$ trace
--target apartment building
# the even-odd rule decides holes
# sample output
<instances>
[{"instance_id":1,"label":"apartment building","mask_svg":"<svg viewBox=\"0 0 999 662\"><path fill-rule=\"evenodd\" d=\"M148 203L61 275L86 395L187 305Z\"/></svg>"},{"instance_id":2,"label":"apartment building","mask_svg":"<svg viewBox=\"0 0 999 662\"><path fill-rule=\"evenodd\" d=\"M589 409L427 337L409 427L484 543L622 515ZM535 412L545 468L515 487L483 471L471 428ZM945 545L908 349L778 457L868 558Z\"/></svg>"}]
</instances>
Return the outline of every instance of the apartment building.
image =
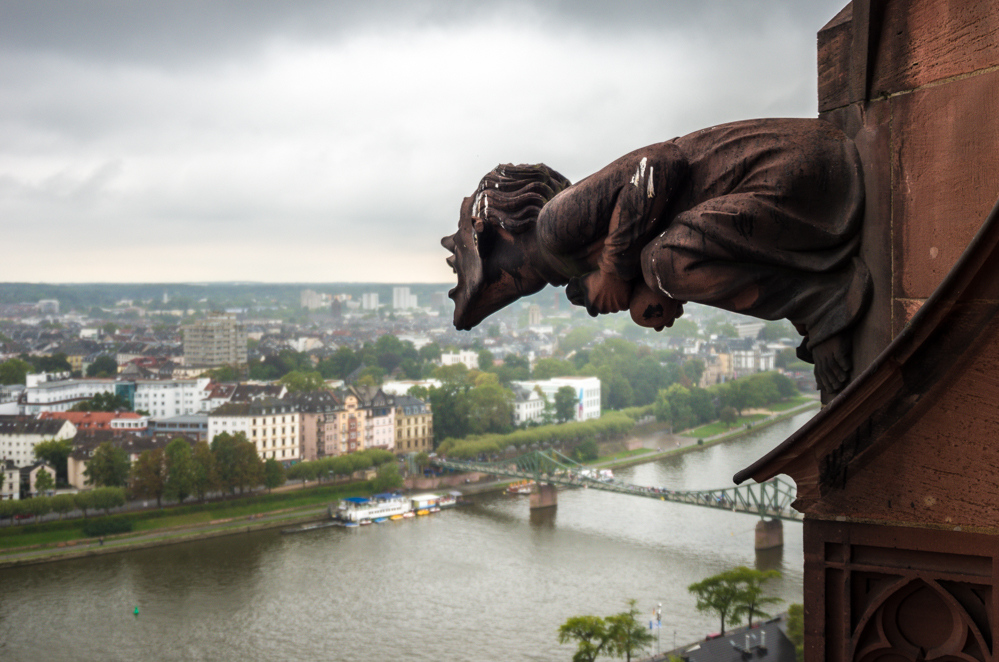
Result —
<instances>
[{"instance_id":1,"label":"apartment building","mask_svg":"<svg viewBox=\"0 0 999 662\"><path fill-rule=\"evenodd\" d=\"M241 432L256 446L258 454L263 460L274 459L287 464L301 460L300 443L300 415L292 403L272 398L264 398L246 403L228 403L208 415L208 431L209 441L222 432L233 434Z\"/></svg>"},{"instance_id":2,"label":"apartment building","mask_svg":"<svg viewBox=\"0 0 999 662\"><path fill-rule=\"evenodd\" d=\"M247 365L247 332L244 326L236 320L234 315L216 315L183 327L183 340L185 364L212 367L225 365L242 366Z\"/></svg>"},{"instance_id":3,"label":"apartment building","mask_svg":"<svg viewBox=\"0 0 999 662\"><path fill-rule=\"evenodd\" d=\"M433 442L433 419L430 406L421 400L407 395L394 396L395 427L395 439L394 452L400 454L418 452L432 452L434 447Z\"/></svg>"}]
</instances>

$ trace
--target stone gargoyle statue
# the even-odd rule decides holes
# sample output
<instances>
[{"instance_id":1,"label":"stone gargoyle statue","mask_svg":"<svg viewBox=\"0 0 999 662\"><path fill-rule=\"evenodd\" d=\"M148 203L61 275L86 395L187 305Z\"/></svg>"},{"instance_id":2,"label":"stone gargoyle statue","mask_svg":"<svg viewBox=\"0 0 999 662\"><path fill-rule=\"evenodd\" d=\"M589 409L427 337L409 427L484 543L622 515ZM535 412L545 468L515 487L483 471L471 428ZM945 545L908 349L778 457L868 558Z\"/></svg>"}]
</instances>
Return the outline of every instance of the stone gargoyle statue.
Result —
<instances>
[{"instance_id":1,"label":"stone gargoyle statue","mask_svg":"<svg viewBox=\"0 0 999 662\"><path fill-rule=\"evenodd\" d=\"M499 309L548 285L566 286L569 300L594 315L629 310L636 324L660 330L681 315L683 302L696 302L767 320L787 318L804 337L797 355L813 364L824 401L842 390L851 378L851 329L869 305L871 276L858 255L864 198L862 171L855 146L836 126L818 119L761 119L719 125L633 151L575 184L545 165L500 165L483 177L474 194L462 202L457 232L440 243L454 254L446 260L458 275L458 285L448 293L455 303L454 325L467 331Z\"/></svg>"}]
</instances>

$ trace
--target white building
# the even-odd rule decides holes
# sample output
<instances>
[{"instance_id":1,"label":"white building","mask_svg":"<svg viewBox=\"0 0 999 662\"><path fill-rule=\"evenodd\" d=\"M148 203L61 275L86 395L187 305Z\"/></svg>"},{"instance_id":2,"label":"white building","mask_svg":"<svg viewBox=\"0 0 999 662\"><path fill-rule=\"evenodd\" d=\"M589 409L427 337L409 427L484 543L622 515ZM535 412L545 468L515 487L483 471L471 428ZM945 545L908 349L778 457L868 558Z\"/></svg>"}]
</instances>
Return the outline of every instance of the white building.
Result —
<instances>
[{"instance_id":1,"label":"white building","mask_svg":"<svg viewBox=\"0 0 999 662\"><path fill-rule=\"evenodd\" d=\"M393 287L393 309L408 309L417 307L417 296L410 294L410 287Z\"/></svg>"},{"instance_id":2,"label":"white building","mask_svg":"<svg viewBox=\"0 0 999 662\"><path fill-rule=\"evenodd\" d=\"M71 422L59 420L41 420L28 416L0 416L0 461L10 460L18 467L28 466L36 461L34 450L35 445L42 441L67 439L75 437L77 430Z\"/></svg>"},{"instance_id":3,"label":"white building","mask_svg":"<svg viewBox=\"0 0 999 662\"><path fill-rule=\"evenodd\" d=\"M67 411L76 404L102 393L116 394L116 382L108 379L58 379L57 375L44 374L38 375L28 375L23 396L19 404L20 414L34 415L44 411Z\"/></svg>"},{"instance_id":4,"label":"white building","mask_svg":"<svg viewBox=\"0 0 999 662\"><path fill-rule=\"evenodd\" d=\"M567 386L571 387L576 393L577 402L575 420L580 421L599 418L601 414L601 384L598 377L559 377L541 381L525 381L512 383L528 390L533 390L537 386L547 399L554 404L555 395L560 388Z\"/></svg>"},{"instance_id":5,"label":"white building","mask_svg":"<svg viewBox=\"0 0 999 662\"><path fill-rule=\"evenodd\" d=\"M731 351L733 372L736 377L758 372L765 372L775 369L776 352L760 343L749 350L735 350Z\"/></svg>"},{"instance_id":6,"label":"white building","mask_svg":"<svg viewBox=\"0 0 999 662\"><path fill-rule=\"evenodd\" d=\"M302 308L312 310L331 306L331 300L330 295L322 293L318 293L312 290L303 290L300 294L300 303Z\"/></svg>"},{"instance_id":7,"label":"white building","mask_svg":"<svg viewBox=\"0 0 999 662\"><path fill-rule=\"evenodd\" d=\"M440 388L442 384L441 380L433 379L427 379L423 380L410 380L390 381L382 384L381 389L385 394L399 396L408 394L410 388L416 386L420 386L428 389L432 387L436 388Z\"/></svg>"},{"instance_id":8,"label":"white building","mask_svg":"<svg viewBox=\"0 0 999 662\"><path fill-rule=\"evenodd\" d=\"M218 434L225 432L232 434L243 432L249 441L253 442L261 459L274 459L287 464L299 461L301 457L299 438L301 416L290 403L267 397L247 403L229 403L208 415L208 436L209 442Z\"/></svg>"},{"instance_id":9,"label":"white building","mask_svg":"<svg viewBox=\"0 0 999 662\"><path fill-rule=\"evenodd\" d=\"M470 369L478 369L478 352L469 350L462 350L458 352L446 353L442 353L441 358L441 366L447 366L454 365L461 363Z\"/></svg>"},{"instance_id":10,"label":"white building","mask_svg":"<svg viewBox=\"0 0 999 662\"><path fill-rule=\"evenodd\" d=\"M208 392L206 388L211 380L206 377L182 380L152 380L135 382L134 409L149 412L150 416L156 418L164 418L194 414L200 412Z\"/></svg>"},{"instance_id":11,"label":"white building","mask_svg":"<svg viewBox=\"0 0 999 662\"><path fill-rule=\"evenodd\" d=\"M529 389L521 385L523 383L512 383L512 388L514 395L514 412L513 417L515 426L519 426L529 422L542 423L545 409L545 400L536 388Z\"/></svg>"},{"instance_id":12,"label":"white building","mask_svg":"<svg viewBox=\"0 0 999 662\"><path fill-rule=\"evenodd\" d=\"M20 471L18 466L11 460L0 460L0 473L3 479L0 485L0 500L19 500L20 496Z\"/></svg>"},{"instance_id":13,"label":"white building","mask_svg":"<svg viewBox=\"0 0 999 662\"><path fill-rule=\"evenodd\" d=\"M377 310L379 307L379 297L378 293L362 293L362 299L361 306L363 310Z\"/></svg>"}]
</instances>

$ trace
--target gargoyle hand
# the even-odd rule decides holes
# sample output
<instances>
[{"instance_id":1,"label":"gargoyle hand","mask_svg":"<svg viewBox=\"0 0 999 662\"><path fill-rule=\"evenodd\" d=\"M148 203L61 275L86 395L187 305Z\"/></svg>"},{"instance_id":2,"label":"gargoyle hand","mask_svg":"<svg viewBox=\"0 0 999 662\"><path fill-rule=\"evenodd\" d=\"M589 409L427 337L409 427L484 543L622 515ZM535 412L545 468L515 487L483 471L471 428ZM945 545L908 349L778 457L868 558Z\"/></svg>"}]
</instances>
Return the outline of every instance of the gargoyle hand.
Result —
<instances>
[{"instance_id":1,"label":"gargoyle hand","mask_svg":"<svg viewBox=\"0 0 999 662\"><path fill-rule=\"evenodd\" d=\"M632 284L622 279L615 274L598 269L580 279L582 302L591 316L595 317L599 314L612 313L627 310L629 306Z\"/></svg>"}]
</instances>

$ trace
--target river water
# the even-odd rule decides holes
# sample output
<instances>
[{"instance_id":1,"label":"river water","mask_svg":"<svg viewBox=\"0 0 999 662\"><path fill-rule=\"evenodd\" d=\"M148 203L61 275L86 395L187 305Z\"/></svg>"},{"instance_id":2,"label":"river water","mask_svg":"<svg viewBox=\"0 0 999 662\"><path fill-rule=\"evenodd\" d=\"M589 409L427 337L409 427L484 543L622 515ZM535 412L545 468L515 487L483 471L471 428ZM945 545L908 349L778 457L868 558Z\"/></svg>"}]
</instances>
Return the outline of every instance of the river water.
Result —
<instances>
[{"instance_id":1,"label":"river water","mask_svg":"<svg viewBox=\"0 0 999 662\"><path fill-rule=\"evenodd\" d=\"M0 571L0 660L327 660L368 662L382 660L450 661L569 660L575 647L556 643L557 629L570 615L607 615L625 610L627 599L635 599L643 615L663 604L662 651L695 640L720 628L715 616L696 612L688 584L738 565L779 569L784 575L767 586L787 604L801 601L802 567L801 524L784 522L785 547L776 553L756 553L753 548L755 517L592 490L560 491L557 510L529 513L527 498L485 494L470 505L431 516L353 529L327 529L290 536L268 531L111 555ZM731 485L731 476L781 441L815 413L809 412L748 436L704 450L614 472L625 481L674 489L701 489Z\"/></svg>"}]
</instances>

